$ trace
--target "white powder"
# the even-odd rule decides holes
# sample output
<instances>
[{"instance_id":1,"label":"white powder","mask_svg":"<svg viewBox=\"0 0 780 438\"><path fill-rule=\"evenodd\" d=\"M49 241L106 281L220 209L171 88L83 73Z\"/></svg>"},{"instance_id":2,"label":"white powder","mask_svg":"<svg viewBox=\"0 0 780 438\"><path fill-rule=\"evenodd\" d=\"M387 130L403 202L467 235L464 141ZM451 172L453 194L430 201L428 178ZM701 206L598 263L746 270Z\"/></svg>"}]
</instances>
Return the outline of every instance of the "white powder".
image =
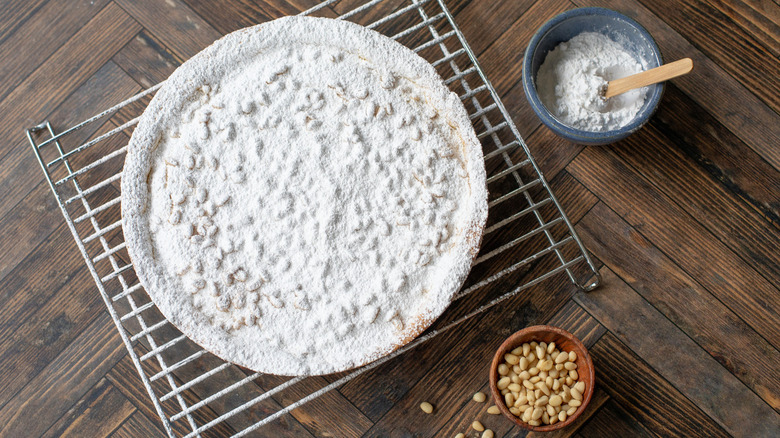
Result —
<instances>
[{"instance_id":1,"label":"white powder","mask_svg":"<svg viewBox=\"0 0 780 438\"><path fill-rule=\"evenodd\" d=\"M536 83L538 94L545 106L563 123L574 128L590 131L607 131L617 129L629 123L644 104L647 88L636 89L608 99L603 99L598 92L609 81L628 76L643 71L642 65L618 43L599 33L586 32L578 35L567 42L561 43L547 55L537 74Z\"/></svg>"},{"instance_id":2,"label":"white powder","mask_svg":"<svg viewBox=\"0 0 780 438\"><path fill-rule=\"evenodd\" d=\"M485 180L480 147L458 97L446 89L430 65L395 42L353 24L322 19L288 18L231 34L183 65L158 93L133 136L123 179L123 211L128 247L140 278L160 309L189 337L222 357L255 370L280 374L320 374L344 370L377 358L414 337L442 312L465 277L477 249L487 212Z\"/></svg>"}]
</instances>

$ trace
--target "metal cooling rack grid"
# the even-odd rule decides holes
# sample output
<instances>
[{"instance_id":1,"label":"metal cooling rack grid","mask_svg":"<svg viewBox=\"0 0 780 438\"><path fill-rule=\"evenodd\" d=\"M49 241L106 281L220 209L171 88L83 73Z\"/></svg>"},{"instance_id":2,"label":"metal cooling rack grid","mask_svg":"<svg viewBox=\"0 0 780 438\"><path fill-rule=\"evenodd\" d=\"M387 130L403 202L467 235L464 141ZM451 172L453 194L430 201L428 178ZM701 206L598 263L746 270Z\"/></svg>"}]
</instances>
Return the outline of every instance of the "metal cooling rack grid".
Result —
<instances>
[{"instance_id":1,"label":"metal cooling rack grid","mask_svg":"<svg viewBox=\"0 0 780 438\"><path fill-rule=\"evenodd\" d=\"M478 307L446 312L433 328L392 354L363 367L327 380L320 378L283 378L246 371L211 355L182 335L160 314L136 278L126 252L121 230L119 181L127 142L127 133L138 121L137 117L123 123L112 122L110 116L156 92L159 84L77 125L56 134L48 121L28 130L27 136L71 231L167 433L171 436L234 433L240 437L268 424L300 406L448 330L549 277L565 272L576 285L587 291L597 287L601 278L497 95L442 0L411 0L407 2L388 0L327 0L302 14L331 15L332 9L341 12L340 18L355 21L395 38L431 62L463 101L483 144L490 192L490 215L483 246L467 285L455 296L453 303L477 291L485 296ZM533 266L551 266L502 295L485 293L485 286L528 274ZM595 280L586 286L578 285L573 269L578 266L588 268ZM284 407L276 400L289 391L301 396Z\"/></svg>"}]
</instances>

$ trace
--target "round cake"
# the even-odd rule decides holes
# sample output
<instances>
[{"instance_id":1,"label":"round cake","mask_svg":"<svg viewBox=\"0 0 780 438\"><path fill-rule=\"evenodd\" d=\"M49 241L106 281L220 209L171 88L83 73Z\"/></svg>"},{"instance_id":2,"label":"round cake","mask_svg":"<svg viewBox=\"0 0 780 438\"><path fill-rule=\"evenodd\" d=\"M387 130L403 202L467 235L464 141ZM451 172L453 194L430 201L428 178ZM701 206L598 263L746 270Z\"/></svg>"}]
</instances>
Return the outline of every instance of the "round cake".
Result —
<instances>
[{"instance_id":1,"label":"round cake","mask_svg":"<svg viewBox=\"0 0 780 438\"><path fill-rule=\"evenodd\" d=\"M228 34L186 62L163 84L145 111L130 140L122 180L122 208L125 239L137 276L161 312L189 338L223 359L260 372L284 375L311 375L338 372L370 362L402 346L423 331L442 313L466 278L479 247L487 214L487 190L481 148L459 97L448 90L432 66L405 47L377 33L348 22L321 18L288 17Z\"/></svg>"}]
</instances>

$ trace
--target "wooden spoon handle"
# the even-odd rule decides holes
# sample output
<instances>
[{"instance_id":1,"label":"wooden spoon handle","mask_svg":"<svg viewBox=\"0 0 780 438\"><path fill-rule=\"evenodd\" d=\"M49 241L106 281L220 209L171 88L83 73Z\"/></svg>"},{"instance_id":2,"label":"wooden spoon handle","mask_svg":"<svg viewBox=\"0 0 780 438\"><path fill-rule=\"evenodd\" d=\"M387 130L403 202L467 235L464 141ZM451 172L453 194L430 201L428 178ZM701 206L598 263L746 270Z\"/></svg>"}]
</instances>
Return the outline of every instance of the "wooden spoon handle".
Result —
<instances>
[{"instance_id":1,"label":"wooden spoon handle","mask_svg":"<svg viewBox=\"0 0 780 438\"><path fill-rule=\"evenodd\" d=\"M686 58L642 72L609 82L604 97L609 98L621 94L630 90L664 81L686 74L692 70L693 64L691 58Z\"/></svg>"}]
</instances>

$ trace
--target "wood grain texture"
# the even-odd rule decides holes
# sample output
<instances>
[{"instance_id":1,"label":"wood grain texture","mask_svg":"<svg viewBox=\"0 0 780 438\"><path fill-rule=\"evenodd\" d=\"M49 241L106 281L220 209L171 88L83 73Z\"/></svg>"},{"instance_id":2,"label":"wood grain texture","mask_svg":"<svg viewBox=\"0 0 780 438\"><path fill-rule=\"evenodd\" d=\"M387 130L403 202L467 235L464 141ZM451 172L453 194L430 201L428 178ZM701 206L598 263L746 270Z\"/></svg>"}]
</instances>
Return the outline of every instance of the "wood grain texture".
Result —
<instances>
[{"instance_id":1,"label":"wood grain texture","mask_svg":"<svg viewBox=\"0 0 780 438\"><path fill-rule=\"evenodd\" d=\"M477 418L502 438L527 435L500 416L486 415L487 404L470 401L474 391L487 392L487 367L495 349L510 333L532 324L547 323L573 331L590 349L598 375L594 400L576 423L556 436L772 436L780 417L780 378L773 372L780 357L780 270L780 124L777 71L780 66L780 6L776 1L686 0L672 6L656 0L522 0L505 2L445 0L556 194L604 274L604 285L592 294L580 294L564 274L523 291L492 310L367 373L247 436L386 436L397 437L480 436L469 425ZM222 35L245 26L304 11L318 0L228 0L218 3L202 0L7 0L0 15L0 155L0 389L0 436L165 436L158 415L120 339L24 138L24 129L48 118L57 130L65 128L167 78L177 66ZM523 50L537 28L561 11L592 5L616 9L636 19L652 33L666 59L693 58L694 72L669 83L660 108L647 126L621 143L590 149L563 141L542 125L527 103L520 81ZM256 404L207 431L204 436L231 436L344 374L315 378ZM555 256L545 256L456 302L434 327L441 326L556 266ZM194 412L193 421L199 426L263 393L281 379L263 375ZM65 138L69 148L139 116L149 101L148 97ZM539 236L473 268L468 284L546 247L546 240ZM190 405L251 373L230 367L182 392L182 401ZM529 230L536 220L530 215L484 239L482 255ZM73 165L83 165L128 142L132 128L75 156ZM207 354L176 370L175 385L190 381L221 362ZM410 4L408 0L385 0L352 18L365 25ZM121 155L78 180L92 184L122 169ZM316 14L334 18L367 0L339 0ZM390 35L421 19L414 9L395 21L378 27ZM517 197L490 210L493 224L526 202ZM118 195L117 181L88 198L95 206ZM490 184L491 200L514 189L517 184L509 178ZM414 46L429 38L425 27L401 40ZM175 436L193 431L186 418L172 423ZM176 399L163 402L165 416L181 411ZM101 214L102 226L118 219L118 207ZM167 326L154 333L158 339L174 339L176 330ZM171 391L166 379L151 384L158 396ZM490 172L507 166L501 156L486 162ZM424 415L418 405L425 400L437 405L433 415ZM110 247L122 241L120 229L106 235ZM153 358L142 365L149 375L161 370ZM197 347L182 342L175 354L193 354ZM145 337L134 346L141 355L151 348ZM578 267L572 274L584 283L591 273ZM544 220L556 217L549 204L539 210ZM576 246L563 247L562 257L576 257ZM554 239L566 235L564 225L551 228ZM82 236L92 232L90 223L76 226ZM122 290L115 279L108 284L110 295ZM96 264L102 273L112 270L106 261ZM475 98L484 106L490 103L484 92ZM83 214L83 208L71 203L71 214ZM121 299L116 308L127 312L128 300ZM524 153L515 150L509 157L522 161ZM438 46L422 54L440 57ZM433 0L422 7L430 13L437 5ZM452 75L450 66L441 65L442 75ZM98 252L100 244L92 241L87 249ZM493 150L492 140L485 138L485 151ZM118 252L121 263L129 262L125 251ZM452 50L456 39L444 42Z\"/></svg>"},{"instance_id":2,"label":"wood grain texture","mask_svg":"<svg viewBox=\"0 0 780 438\"><path fill-rule=\"evenodd\" d=\"M724 367L760 396L777 411L780 407L780 381L776 377L775 366L780 360L780 353L735 314L672 262L639 233L623 221L603 204L598 204L578 225L582 237L594 254L644 298L703 348Z\"/></svg>"},{"instance_id":3,"label":"wood grain texture","mask_svg":"<svg viewBox=\"0 0 780 438\"><path fill-rule=\"evenodd\" d=\"M639 354L654 370L707 414L731 435L768 436L780 429L780 415L730 373L626 284L605 267L600 270L605 284L601 290L588 294L578 294L574 299L585 309L591 313L619 338L621 342ZM689 373L698 377L693 380L682 376ZM652 333L647 333L646 327L653 327ZM754 418L763 418L760 422L750 421ZM722 403L728 399L732 403Z\"/></svg>"}]
</instances>

